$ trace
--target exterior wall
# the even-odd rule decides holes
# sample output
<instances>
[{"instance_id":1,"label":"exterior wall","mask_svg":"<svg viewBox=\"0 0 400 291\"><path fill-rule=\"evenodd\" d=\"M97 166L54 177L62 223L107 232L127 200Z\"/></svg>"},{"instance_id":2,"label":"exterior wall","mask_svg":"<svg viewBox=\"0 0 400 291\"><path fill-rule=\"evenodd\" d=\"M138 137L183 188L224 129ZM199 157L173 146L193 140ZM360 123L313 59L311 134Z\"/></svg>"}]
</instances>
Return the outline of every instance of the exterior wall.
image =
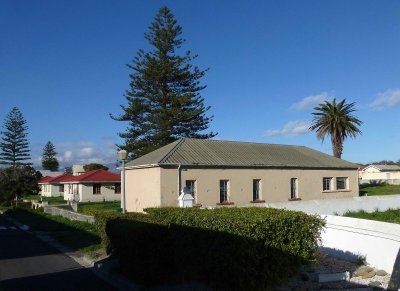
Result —
<instances>
[{"instance_id":1,"label":"exterior wall","mask_svg":"<svg viewBox=\"0 0 400 291\"><path fill-rule=\"evenodd\" d=\"M98 184L101 184L101 189L100 194L93 194L93 185L92 183L88 184L79 184L79 195L80 199L79 202L93 202L108 201L112 201L121 200L121 193L116 194L114 188L115 183L114 182L110 183L106 183L105 182L101 183Z\"/></svg>"},{"instance_id":2,"label":"exterior wall","mask_svg":"<svg viewBox=\"0 0 400 291\"><path fill-rule=\"evenodd\" d=\"M161 182L161 169L157 167L152 168L148 168L129 170L125 170L126 203L126 208L128 212L142 212L144 208L151 207L158 207L162 206L161 201L161 186L164 190L164 186ZM169 186L172 184L166 183L166 190L170 191ZM177 182L175 182L175 189L177 186Z\"/></svg>"},{"instance_id":3,"label":"exterior wall","mask_svg":"<svg viewBox=\"0 0 400 291\"><path fill-rule=\"evenodd\" d=\"M366 168L359 172L359 176L361 180L380 180L384 181L389 180L396 180L400 179L400 171L385 171L383 172L372 166L370 166Z\"/></svg>"},{"instance_id":4,"label":"exterior wall","mask_svg":"<svg viewBox=\"0 0 400 291\"><path fill-rule=\"evenodd\" d=\"M389 273L396 273L394 267L396 258L400 258L400 225L375 221L345 217L333 216L329 215L325 217L327 223L325 230L321 233L322 243L322 250L330 255L346 259L350 259L360 257L365 257L367 262L376 268L383 269Z\"/></svg>"},{"instance_id":5,"label":"exterior wall","mask_svg":"<svg viewBox=\"0 0 400 291\"><path fill-rule=\"evenodd\" d=\"M61 196L65 193L59 191L59 185L57 184L42 184L41 187L41 195L47 197L52 197Z\"/></svg>"},{"instance_id":6,"label":"exterior wall","mask_svg":"<svg viewBox=\"0 0 400 291\"><path fill-rule=\"evenodd\" d=\"M183 169L181 172L181 189L183 189L186 180L196 180L195 203L203 204L201 206L215 206L219 202L219 180L229 180L229 189L228 200L238 206L249 205L253 194L253 179L261 179L260 199L264 200L268 203L289 201L291 189L290 182L291 178L298 178L298 197L304 200L324 199L354 197L359 195L358 178L357 170L313 170L291 169ZM161 169L161 187L162 201L161 206L177 206L178 190L177 191L178 169ZM336 177L348 177L348 189L344 190L337 190L323 191L323 177L332 177L333 189L336 189ZM137 172L142 170L132 170L127 172Z\"/></svg>"}]
</instances>

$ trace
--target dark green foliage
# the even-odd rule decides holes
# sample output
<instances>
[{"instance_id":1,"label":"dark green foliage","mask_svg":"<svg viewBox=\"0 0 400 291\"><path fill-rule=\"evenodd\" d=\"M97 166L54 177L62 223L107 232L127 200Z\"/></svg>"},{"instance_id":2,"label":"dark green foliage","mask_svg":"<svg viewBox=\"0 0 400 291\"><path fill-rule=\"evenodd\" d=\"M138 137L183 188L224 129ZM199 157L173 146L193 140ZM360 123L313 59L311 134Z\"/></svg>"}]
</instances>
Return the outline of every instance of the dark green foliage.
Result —
<instances>
[{"instance_id":1,"label":"dark green foliage","mask_svg":"<svg viewBox=\"0 0 400 291\"><path fill-rule=\"evenodd\" d=\"M23 165L31 165L31 163L25 161L30 160L30 154L29 143L27 137L27 128L26 121L22 114L17 107L14 107L5 118L3 127L3 131L1 131L2 136L0 140L0 163L5 165L9 165L15 168L15 167Z\"/></svg>"},{"instance_id":2,"label":"dark green foliage","mask_svg":"<svg viewBox=\"0 0 400 291\"><path fill-rule=\"evenodd\" d=\"M89 172L89 171L101 169L104 170L108 170L109 168L101 164L95 163L89 163L91 164L84 165L83 167L85 171L85 172Z\"/></svg>"},{"instance_id":3,"label":"dark green foliage","mask_svg":"<svg viewBox=\"0 0 400 291\"><path fill-rule=\"evenodd\" d=\"M42 166L44 170L57 171L58 171L59 167L59 163L56 157L57 153L53 144L49 141L48 141L43 149L42 162Z\"/></svg>"},{"instance_id":4,"label":"dark green foliage","mask_svg":"<svg viewBox=\"0 0 400 291\"><path fill-rule=\"evenodd\" d=\"M317 138L323 141L325 137L330 135L333 149L333 155L340 159L343 151L343 142L349 137L355 138L357 135L361 134L361 130L359 128L363 122L356 118L353 114L355 111L355 103L346 103L346 98L337 103L335 98L332 102L327 101L314 108L315 112L313 112L314 119L309 129L317 132Z\"/></svg>"},{"instance_id":5,"label":"dark green foliage","mask_svg":"<svg viewBox=\"0 0 400 291\"><path fill-rule=\"evenodd\" d=\"M149 215L132 213L127 215L117 214L97 214L96 221L97 226L107 232L103 234L103 242L112 248L120 261L122 272L143 284L153 285L168 282L197 281L219 290L268 290L282 283L297 271L300 265L313 259L324 221L317 217L298 212L273 209L255 208L232 208L208 210L198 209L159 208L161 209L148 209Z\"/></svg>"},{"instance_id":6,"label":"dark green foliage","mask_svg":"<svg viewBox=\"0 0 400 291\"><path fill-rule=\"evenodd\" d=\"M0 203L9 202L17 197L21 198L25 196L38 194L39 190L37 182L37 173L32 167L28 166L13 168L6 168L0 169Z\"/></svg>"},{"instance_id":7,"label":"dark green foliage","mask_svg":"<svg viewBox=\"0 0 400 291\"><path fill-rule=\"evenodd\" d=\"M72 166L66 166L64 169L64 173L71 174L72 176L73 173Z\"/></svg>"},{"instance_id":8,"label":"dark green foliage","mask_svg":"<svg viewBox=\"0 0 400 291\"><path fill-rule=\"evenodd\" d=\"M133 60L133 64L127 66L134 71L130 75L130 88L124 95L128 102L127 106L121 106L124 113L117 117L111 116L114 120L130 122L126 132L118 134L126 142L118 148L127 150L132 158L140 156L172 142L180 138L210 138L216 135L215 133L204 133L208 128L212 118L205 115L210 107L205 107L204 100L200 93L206 86L200 84L200 80L205 74L207 70L200 70L197 66L193 66L192 62L197 56L188 51L180 55L179 51L185 40L181 38L182 28L178 24L170 10L166 7L162 7L159 11L145 36L152 48L149 52L139 51Z\"/></svg>"}]
</instances>

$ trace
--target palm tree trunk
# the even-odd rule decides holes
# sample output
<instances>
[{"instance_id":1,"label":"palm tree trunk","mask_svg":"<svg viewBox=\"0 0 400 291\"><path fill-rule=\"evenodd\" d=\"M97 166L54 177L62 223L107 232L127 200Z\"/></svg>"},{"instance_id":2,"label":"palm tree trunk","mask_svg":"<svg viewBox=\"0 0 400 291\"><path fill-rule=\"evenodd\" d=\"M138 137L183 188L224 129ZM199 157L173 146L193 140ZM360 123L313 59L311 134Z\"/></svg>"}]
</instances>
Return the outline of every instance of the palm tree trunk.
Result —
<instances>
[{"instance_id":1,"label":"palm tree trunk","mask_svg":"<svg viewBox=\"0 0 400 291\"><path fill-rule=\"evenodd\" d=\"M333 135L331 139L332 140L332 144L333 152L334 157L340 158L341 160L341 157L343 149L343 143L339 138L335 138Z\"/></svg>"}]
</instances>

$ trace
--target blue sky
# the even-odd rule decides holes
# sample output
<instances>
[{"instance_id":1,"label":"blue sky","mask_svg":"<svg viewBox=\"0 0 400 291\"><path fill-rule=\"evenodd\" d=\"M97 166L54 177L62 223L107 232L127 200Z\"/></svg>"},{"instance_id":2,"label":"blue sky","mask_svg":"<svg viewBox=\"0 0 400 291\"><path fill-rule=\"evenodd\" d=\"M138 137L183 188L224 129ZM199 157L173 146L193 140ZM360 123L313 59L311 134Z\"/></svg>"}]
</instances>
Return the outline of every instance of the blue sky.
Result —
<instances>
[{"instance_id":1,"label":"blue sky","mask_svg":"<svg viewBox=\"0 0 400 291\"><path fill-rule=\"evenodd\" d=\"M312 107L325 99L344 98L356 103L358 117L364 121L362 136L345 142L343 158L355 162L365 163L385 159L400 160L400 131L398 127L400 111L400 1L155 1L24 1L2 0L0 6L0 123L13 106L18 106L29 123L29 135L33 159L38 165L43 146L49 140L55 144L62 165L92 162L112 163L116 161L115 144L120 142L117 133L124 130L127 124L111 120L108 113L122 113L118 105L126 103L123 94L129 84L129 69L124 65L130 62L140 48L149 49L143 35L161 5L168 5L183 28L183 37L187 40L184 47L199 55L196 64L210 70L202 82L208 86L203 92L206 104L211 106L210 115L215 115L210 130L218 132L218 139L304 145L331 154L331 145L329 139L323 143L306 130L311 120Z\"/></svg>"}]
</instances>

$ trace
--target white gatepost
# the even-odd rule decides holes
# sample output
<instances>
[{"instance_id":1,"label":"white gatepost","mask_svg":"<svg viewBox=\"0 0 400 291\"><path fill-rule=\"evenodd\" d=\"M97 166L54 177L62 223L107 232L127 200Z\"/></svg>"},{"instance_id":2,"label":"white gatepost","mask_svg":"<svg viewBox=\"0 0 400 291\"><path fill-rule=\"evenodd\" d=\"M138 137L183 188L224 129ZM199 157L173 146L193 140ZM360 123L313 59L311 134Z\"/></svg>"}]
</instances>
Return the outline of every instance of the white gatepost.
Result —
<instances>
[{"instance_id":1,"label":"white gatepost","mask_svg":"<svg viewBox=\"0 0 400 291\"><path fill-rule=\"evenodd\" d=\"M181 194L178 198L179 206L180 208L184 208L193 207L194 202L194 198L190 193L188 188L186 187L181 191Z\"/></svg>"}]
</instances>

